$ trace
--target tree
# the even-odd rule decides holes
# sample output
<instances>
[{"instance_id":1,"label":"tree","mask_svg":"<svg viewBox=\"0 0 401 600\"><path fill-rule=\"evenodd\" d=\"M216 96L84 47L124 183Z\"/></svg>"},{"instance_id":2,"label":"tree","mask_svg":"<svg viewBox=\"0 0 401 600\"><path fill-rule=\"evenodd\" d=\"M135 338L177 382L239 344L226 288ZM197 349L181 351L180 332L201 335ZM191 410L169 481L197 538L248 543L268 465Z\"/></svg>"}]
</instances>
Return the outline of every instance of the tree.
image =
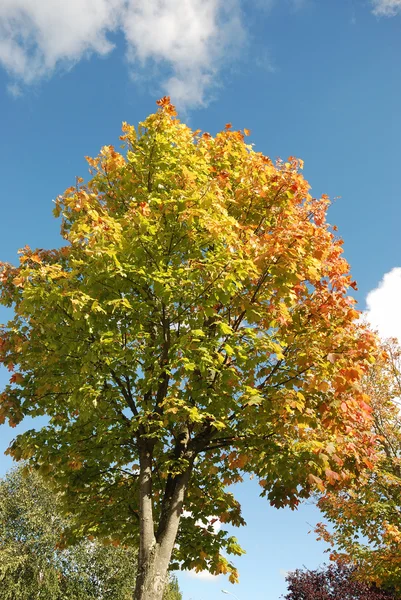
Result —
<instances>
[{"instance_id":1,"label":"tree","mask_svg":"<svg viewBox=\"0 0 401 600\"><path fill-rule=\"evenodd\" d=\"M182 600L182 595L180 591L177 579L175 576L170 576L170 580L163 597L163 600Z\"/></svg>"},{"instance_id":2,"label":"tree","mask_svg":"<svg viewBox=\"0 0 401 600\"><path fill-rule=\"evenodd\" d=\"M71 599L78 600L127 600L132 597L134 587L135 577L132 567L135 552L113 547L103 547L98 543L86 540L65 551L57 547L66 520L59 514L57 499L35 471L24 473L21 468L11 472L0 483L0 600L28 600L32 598L45 598L51 600Z\"/></svg>"},{"instance_id":3,"label":"tree","mask_svg":"<svg viewBox=\"0 0 401 600\"><path fill-rule=\"evenodd\" d=\"M41 488L33 484L34 476L25 482L21 474L21 468L13 472L0 482L0 599L5 600L18 600L34 598L39 588L39 597L53 599L58 598L59 584L58 573L54 558L54 548L60 526L60 522L55 515L52 497Z\"/></svg>"},{"instance_id":4,"label":"tree","mask_svg":"<svg viewBox=\"0 0 401 600\"><path fill-rule=\"evenodd\" d=\"M136 552L132 549L113 546L103 546L94 540L85 540L67 549L60 548L58 544L61 534L67 523L66 518L61 515L58 506L58 499L36 472L21 467L10 472L0 483L0 600L29 600L36 598L51 600L132 600L135 584L135 571L132 567ZM167 587L163 600L182 600L177 581L174 577Z\"/></svg>"},{"instance_id":5,"label":"tree","mask_svg":"<svg viewBox=\"0 0 401 600\"><path fill-rule=\"evenodd\" d=\"M245 143L246 132L233 131L229 125L214 137L192 131L177 119L169 98L163 98L157 113L149 116L137 130L124 122L122 139L127 147L126 157L106 145L97 158L88 160L93 176L86 185L81 178L56 201L55 214L62 217L61 231L67 245L53 250L23 248L18 267L3 263L1 275L1 302L15 309L15 316L1 332L1 361L11 371L10 382L1 395L1 415L15 425L26 415L48 415L50 422L44 429L19 435L8 451L16 459L30 460L63 494L66 509L75 516L66 542L85 535L140 545L136 600L160 600L173 553L173 566L230 574L231 581L237 581L236 567L221 553L241 555L237 540L222 529L215 533L212 520L239 525L244 523L238 503L227 486L241 480L243 472L258 476L262 493L273 505L294 507L316 487L340 485L356 474L372 451L368 403L358 383L368 365L375 337L358 324L358 313L346 290L353 285L339 240L325 221L329 198L314 199L301 173L302 161L273 162Z\"/></svg>"},{"instance_id":6,"label":"tree","mask_svg":"<svg viewBox=\"0 0 401 600\"><path fill-rule=\"evenodd\" d=\"M367 578L379 584L387 584L401 592L401 418L400 414L401 382L401 348L395 340L389 340L383 343L381 355L363 379L364 391L370 395L373 409L373 426L379 445L378 456L373 470L367 470L358 484L338 493L330 493L323 496L319 502L319 506L331 524L330 532L324 524L319 524L318 533L333 547L332 558L353 564Z\"/></svg>"},{"instance_id":7,"label":"tree","mask_svg":"<svg viewBox=\"0 0 401 600\"><path fill-rule=\"evenodd\" d=\"M312 571L310 570L297 570L288 574L286 578L288 585L288 593L284 596L285 600L395 600L400 597L389 591L381 590L375 586L357 579L353 569L344 565L338 564L332 564L324 568Z\"/></svg>"}]
</instances>

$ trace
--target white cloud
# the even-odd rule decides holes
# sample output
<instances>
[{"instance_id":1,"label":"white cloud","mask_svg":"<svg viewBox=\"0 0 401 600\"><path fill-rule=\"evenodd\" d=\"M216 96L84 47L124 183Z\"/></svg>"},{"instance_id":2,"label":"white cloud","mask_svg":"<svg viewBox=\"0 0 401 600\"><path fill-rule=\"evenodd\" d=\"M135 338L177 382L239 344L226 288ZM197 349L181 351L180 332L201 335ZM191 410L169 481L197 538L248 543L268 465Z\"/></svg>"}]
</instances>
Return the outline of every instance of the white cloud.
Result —
<instances>
[{"instance_id":1,"label":"white cloud","mask_svg":"<svg viewBox=\"0 0 401 600\"><path fill-rule=\"evenodd\" d=\"M127 45L127 56L131 67L135 72L145 68L151 63L165 66L170 73L162 85L164 91L171 94L175 103L191 105L205 104L207 90L212 86L216 73L245 39L245 33L241 21L241 12L238 0L19 0L0 0L0 62L15 80L28 84L50 75L58 68L70 68L78 61L92 54L107 55L115 46L109 39L110 33L123 32Z\"/></svg>"},{"instance_id":2,"label":"white cloud","mask_svg":"<svg viewBox=\"0 0 401 600\"><path fill-rule=\"evenodd\" d=\"M373 6L373 10L374 14L378 15L387 16L393 16L400 12L401 12L401 0L372 0Z\"/></svg>"},{"instance_id":3,"label":"white cloud","mask_svg":"<svg viewBox=\"0 0 401 600\"><path fill-rule=\"evenodd\" d=\"M198 579L212 581L217 579L221 576L219 575L214 575L207 571L202 571L196 572L194 569L187 572L187 575L192 578L196 578Z\"/></svg>"},{"instance_id":4,"label":"white cloud","mask_svg":"<svg viewBox=\"0 0 401 600\"><path fill-rule=\"evenodd\" d=\"M367 295L366 302L367 309L364 314L371 325L379 332L380 336L384 338L395 337L401 342L401 267L396 267L384 275L383 279L379 282L378 287L374 289Z\"/></svg>"},{"instance_id":5,"label":"white cloud","mask_svg":"<svg viewBox=\"0 0 401 600\"><path fill-rule=\"evenodd\" d=\"M123 0L41 0L0 0L0 60L9 72L23 81L29 83L52 72L57 65L64 63L70 65L88 54L94 52L104 56L114 47L105 35L117 26L119 13L123 5Z\"/></svg>"}]
</instances>

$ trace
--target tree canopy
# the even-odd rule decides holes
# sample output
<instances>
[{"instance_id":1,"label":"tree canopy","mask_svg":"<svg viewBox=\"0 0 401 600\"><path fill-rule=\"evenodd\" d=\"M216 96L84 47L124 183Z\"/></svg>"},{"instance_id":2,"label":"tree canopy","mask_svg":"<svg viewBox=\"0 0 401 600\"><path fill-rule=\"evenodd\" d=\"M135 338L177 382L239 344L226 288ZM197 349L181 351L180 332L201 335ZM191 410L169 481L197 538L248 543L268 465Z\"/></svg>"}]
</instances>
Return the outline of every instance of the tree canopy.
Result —
<instances>
[{"instance_id":1,"label":"tree canopy","mask_svg":"<svg viewBox=\"0 0 401 600\"><path fill-rule=\"evenodd\" d=\"M342 242L326 222L328 197L313 198L301 173L302 161L292 158L274 163L245 142L248 131L233 131L230 124L214 137L191 129L179 121L168 98L160 100L159 110L137 128L123 123L124 155L105 145L97 158L88 158L92 177L86 184L81 178L56 200L55 215L62 217L63 248L51 250L22 248L19 266L1 264L0 301L15 308L15 316L0 332L0 360L10 370L10 382L0 396L0 418L16 425L25 416L48 415L48 426L18 436L8 451L15 459L27 459L52 481L74 518L67 542L85 534L140 545L138 590L150 585L160 586L138 598L159 598L172 551L175 565L238 577L234 565L221 553L242 554L238 542L223 529L214 532L213 517L234 525L243 524L240 508L228 486L247 473L257 475L262 493L275 506L295 506L314 489L343 485L359 472L373 451L368 399L358 384L370 362L375 337L361 326L348 287L355 286L342 253Z\"/></svg>"}]
</instances>

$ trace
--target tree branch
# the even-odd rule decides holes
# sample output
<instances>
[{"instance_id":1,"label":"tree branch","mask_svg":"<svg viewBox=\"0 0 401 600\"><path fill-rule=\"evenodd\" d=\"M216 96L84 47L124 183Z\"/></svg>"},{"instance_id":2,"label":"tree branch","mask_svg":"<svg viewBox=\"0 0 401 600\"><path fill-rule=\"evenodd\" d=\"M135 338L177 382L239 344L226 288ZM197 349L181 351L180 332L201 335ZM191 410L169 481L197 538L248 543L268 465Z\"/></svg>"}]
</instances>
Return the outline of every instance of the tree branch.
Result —
<instances>
[{"instance_id":1,"label":"tree branch","mask_svg":"<svg viewBox=\"0 0 401 600\"><path fill-rule=\"evenodd\" d=\"M135 403L132 396L129 392L125 387L122 381L117 375L113 369L110 369L110 372L113 379L118 386L126 401L129 407L132 411L135 416L138 416L138 411Z\"/></svg>"}]
</instances>

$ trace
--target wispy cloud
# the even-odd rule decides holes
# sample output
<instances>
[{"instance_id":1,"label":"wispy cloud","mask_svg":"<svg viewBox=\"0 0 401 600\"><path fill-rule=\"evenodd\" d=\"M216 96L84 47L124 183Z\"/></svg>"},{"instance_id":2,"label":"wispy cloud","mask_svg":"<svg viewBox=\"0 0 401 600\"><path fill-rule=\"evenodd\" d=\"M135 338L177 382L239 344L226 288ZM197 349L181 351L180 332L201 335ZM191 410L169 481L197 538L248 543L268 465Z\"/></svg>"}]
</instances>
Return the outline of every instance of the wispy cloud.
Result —
<instances>
[{"instance_id":1,"label":"wispy cloud","mask_svg":"<svg viewBox=\"0 0 401 600\"><path fill-rule=\"evenodd\" d=\"M374 14L384 16L394 16L399 13L401 13L401 0L372 0Z\"/></svg>"},{"instance_id":2,"label":"wispy cloud","mask_svg":"<svg viewBox=\"0 0 401 600\"><path fill-rule=\"evenodd\" d=\"M369 323L374 327L383 338L396 337L401 343L401 267L396 267L384 275L383 279L379 282L378 286L367 295L366 302L367 309L364 314Z\"/></svg>"},{"instance_id":3,"label":"wispy cloud","mask_svg":"<svg viewBox=\"0 0 401 600\"><path fill-rule=\"evenodd\" d=\"M253 6L260 10L269 11L279 5L280 1L278 0L253 0ZM286 3L290 9L299 10L305 7L309 0L286 0Z\"/></svg>"},{"instance_id":4,"label":"wispy cloud","mask_svg":"<svg viewBox=\"0 0 401 600\"><path fill-rule=\"evenodd\" d=\"M136 0L21 0L0 0L0 61L15 82L29 84L51 75L56 69L69 68L82 59L93 54L104 56L113 51L114 45L110 39L110 34L119 32L124 35L127 46L127 57L133 72L139 72L152 64L162 65L168 73L162 85L163 90L173 96L175 101L183 105L201 105L207 102L207 95L214 83L217 73L232 57L235 49L245 40L245 30L242 23L239 0Z\"/></svg>"},{"instance_id":5,"label":"wispy cloud","mask_svg":"<svg viewBox=\"0 0 401 600\"><path fill-rule=\"evenodd\" d=\"M277 0L254 0L253 3L254 8L264 11L268 12L273 8L275 7Z\"/></svg>"},{"instance_id":6,"label":"wispy cloud","mask_svg":"<svg viewBox=\"0 0 401 600\"><path fill-rule=\"evenodd\" d=\"M275 63L274 59L273 59L272 55L266 47L265 49L260 52L258 56L256 56L254 61L256 66L262 70L272 74L277 72L279 70Z\"/></svg>"},{"instance_id":7,"label":"wispy cloud","mask_svg":"<svg viewBox=\"0 0 401 600\"><path fill-rule=\"evenodd\" d=\"M296 11L300 10L304 8L308 1L309 0L290 0L290 4L291 4L293 9Z\"/></svg>"},{"instance_id":8,"label":"wispy cloud","mask_svg":"<svg viewBox=\"0 0 401 600\"><path fill-rule=\"evenodd\" d=\"M289 574L292 572L288 570L286 570L281 568L280 570L279 568L279 573L282 578L286 579Z\"/></svg>"},{"instance_id":9,"label":"wispy cloud","mask_svg":"<svg viewBox=\"0 0 401 600\"><path fill-rule=\"evenodd\" d=\"M7 84L7 91L12 97L17 98L21 96L22 96L22 91L21 87L18 83L14 82Z\"/></svg>"}]
</instances>

